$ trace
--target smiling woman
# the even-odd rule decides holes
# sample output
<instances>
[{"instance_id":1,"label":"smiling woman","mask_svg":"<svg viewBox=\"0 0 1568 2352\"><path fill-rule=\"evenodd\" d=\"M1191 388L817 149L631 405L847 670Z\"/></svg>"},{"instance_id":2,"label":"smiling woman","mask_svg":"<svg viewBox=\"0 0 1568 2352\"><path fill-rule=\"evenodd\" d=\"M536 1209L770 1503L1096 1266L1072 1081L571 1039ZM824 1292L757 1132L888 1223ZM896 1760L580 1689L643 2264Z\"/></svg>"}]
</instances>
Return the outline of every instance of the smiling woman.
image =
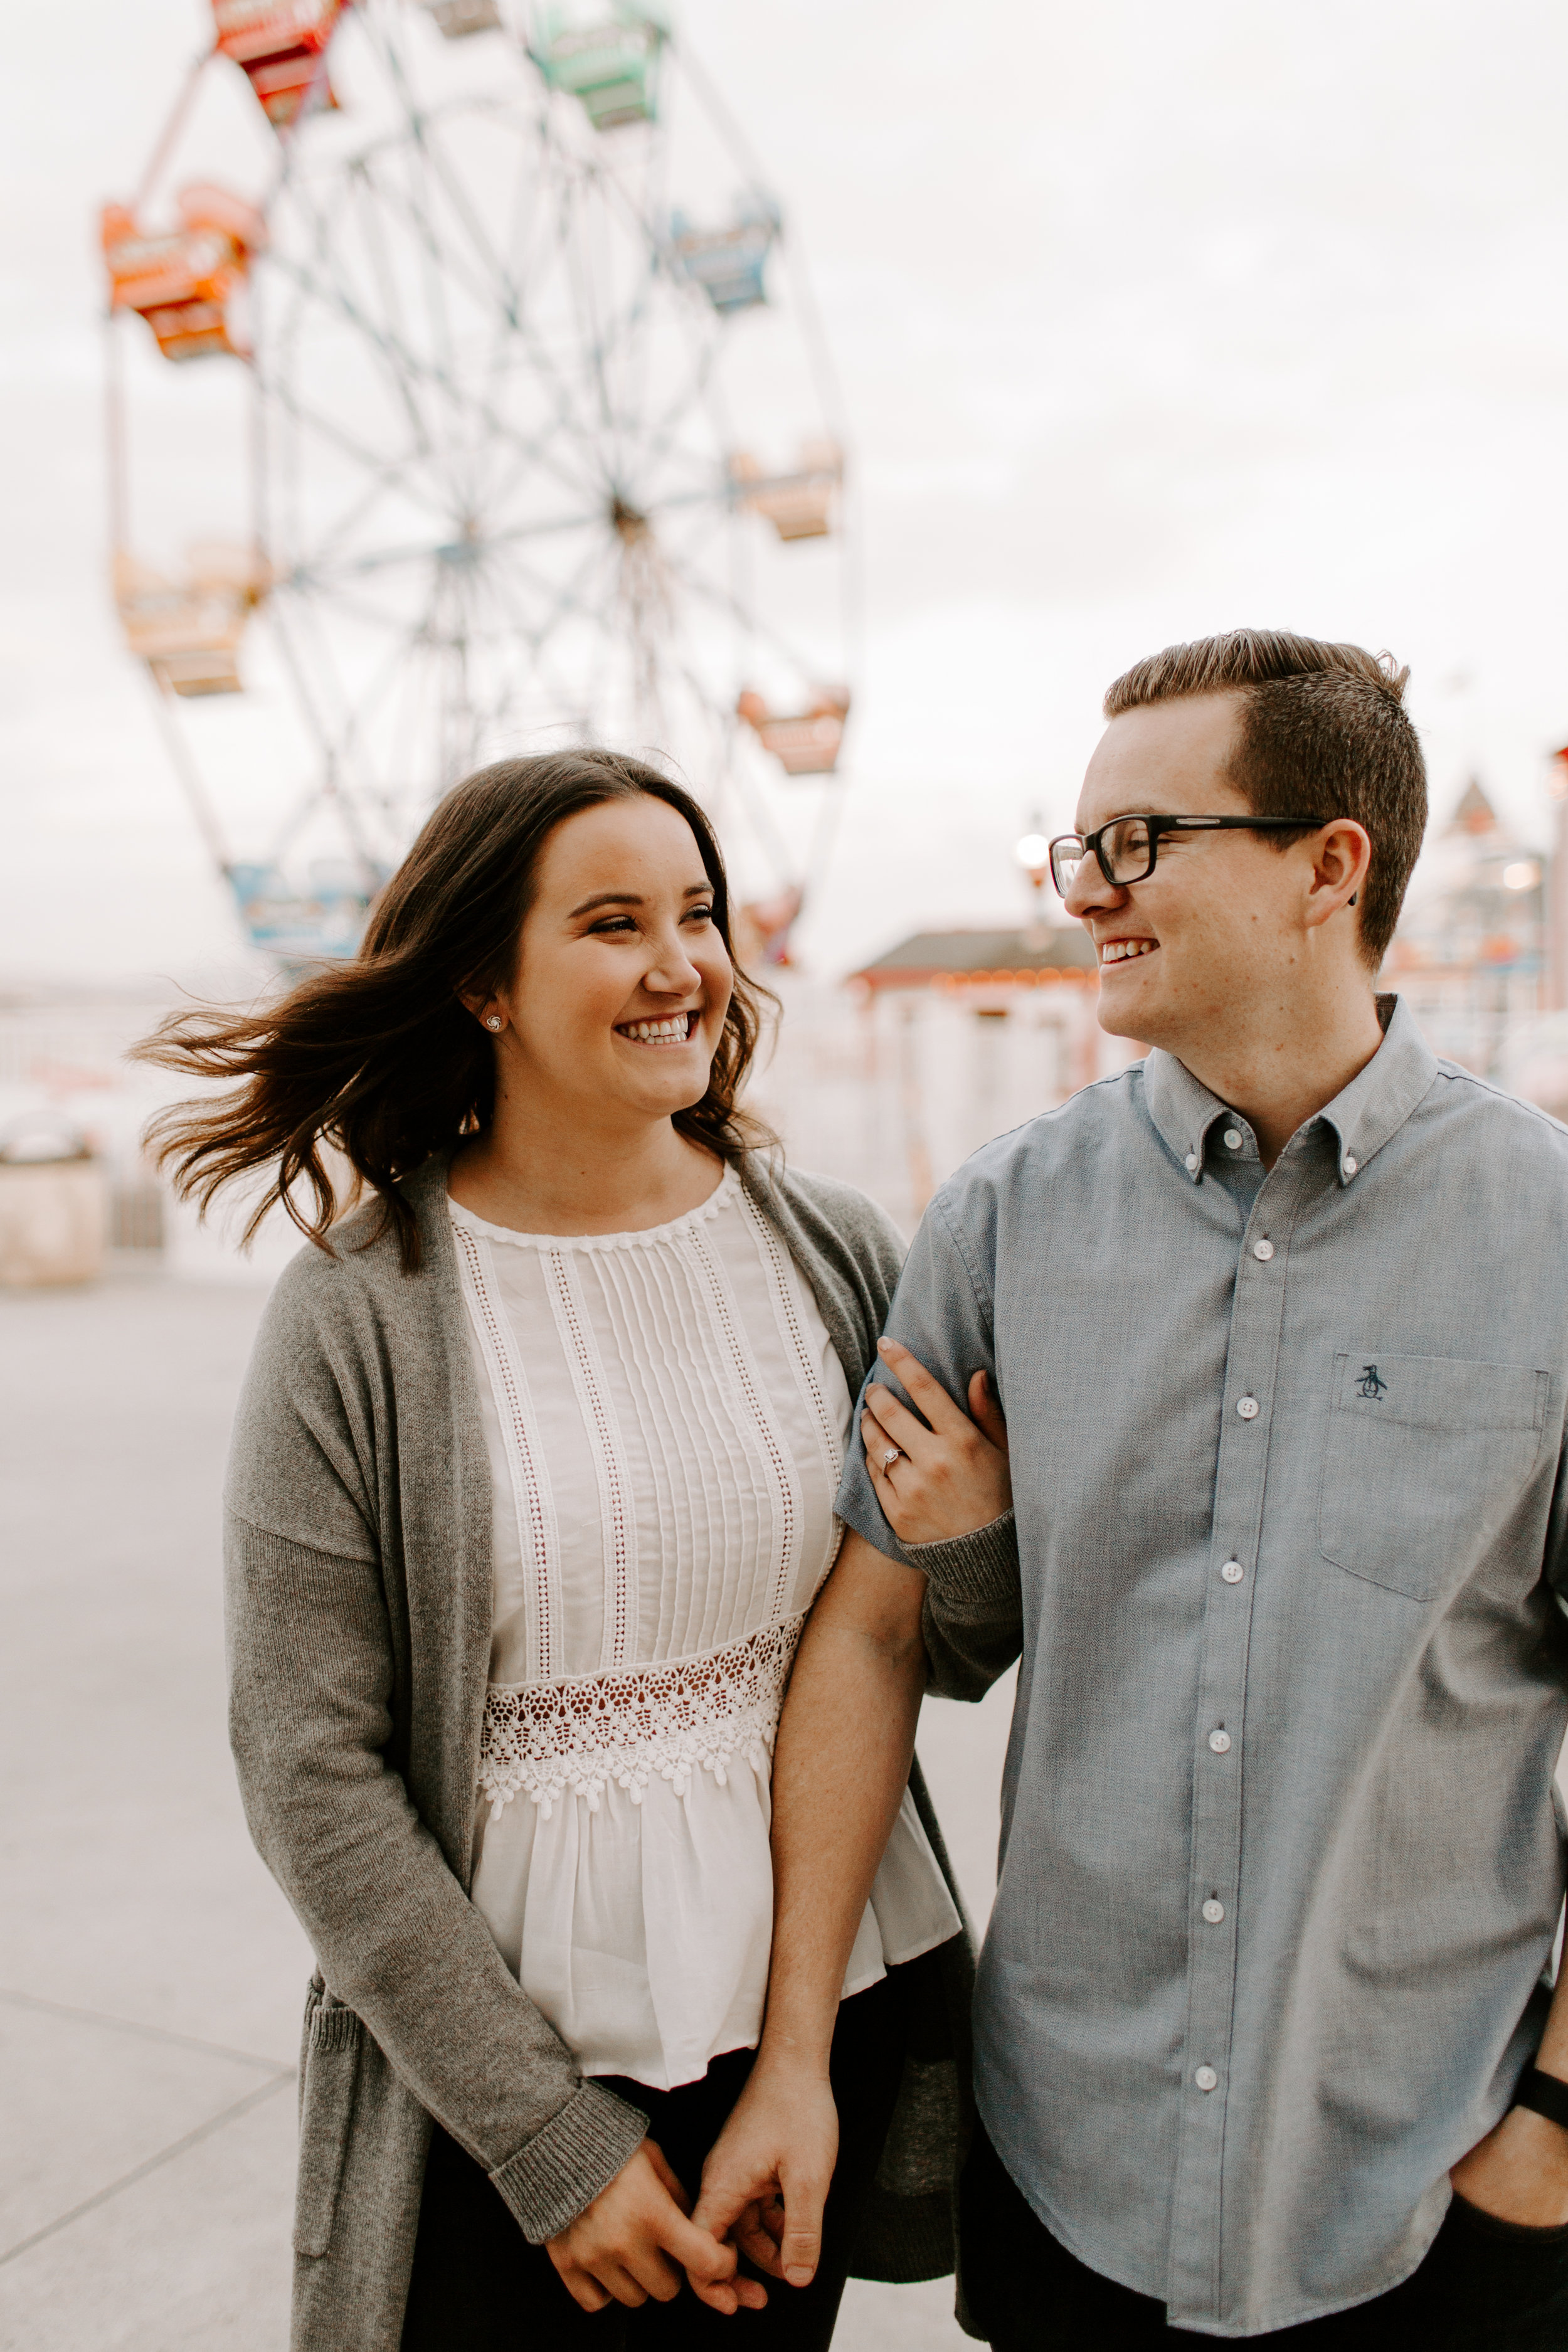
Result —
<instances>
[{"instance_id":1,"label":"smiling woman","mask_svg":"<svg viewBox=\"0 0 1568 2352\"><path fill-rule=\"evenodd\" d=\"M200 1012L172 1017L139 1050L141 1057L191 1075L243 1081L226 1097L174 1106L156 1121L150 1139L181 1190L206 1207L226 1184L264 1174L249 1230L279 1201L310 1240L325 1246L331 1223L367 1188L412 1271L420 1259L419 1231L397 1181L467 1135L479 1139L479 1161L491 1161L496 1111L530 1119L520 1088L540 1088L530 1122L537 1135L552 1129L567 1097L583 1113L635 1043L616 1027L673 1012L634 971L627 943L702 940L704 979L688 986L692 963L680 958L675 1003L700 1013L658 1110L682 1143L728 1161L772 1139L736 1103L760 1034L763 992L732 968L723 860L704 813L684 790L648 764L595 749L497 762L459 783L439 804L375 906L358 957L323 969L257 1013ZM329 1160L347 1162L351 1197L341 1200ZM614 1128L622 1080L616 1077L602 1116ZM652 898L673 886L681 919ZM655 1154L677 1166L671 1139L659 1139ZM520 1033L513 1013L525 999L531 1009ZM579 999L593 989L592 1018Z\"/></svg>"},{"instance_id":2,"label":"smiling woman","mask_svg":"<svg viewBox=\"0 0 1568 2352\"><path fill-rule=\"evenodd\" d=\"M676 2344L744 2305L762 2351L827 2347L846 2276L931 2278L951 2267L949 2169L971 1970L934 1822L914 1773L847 1957L831 2065L842 2125L816 2277L769 2290L725 2237L689 2220L705 2159L751 2071L767 1990L773 1918L771 1763L783 1693L803 1626L839 1548L834 1505L856 1394L871 1365L902 1252L881 1213L846 1187L796 1173L736 1101L758 1036L758 996L732 962L721 854L700 809L657 769L604 751L500 762L449 793L386 888L359 955L254 1014L193 1013L163 1025L143 1056L239 1085L225 1097L165 1112L156 1138L180 1184L205 1202L232 1178L262 1173L310 1240L277 1285L252 1366L229 1465L226 1547L235 1748L252 1833L310 1932L320 1965L306 2013L294 2352L501 2352L525 2310L538 2352L575 2344L588 2311L605 2348ZM374 1197L342 1218L329 1150Z\"/></svg>"},{"instance_id":3,"label":"smiling woman","mask_svg":"<svg viewBox=\"0 0 1568 2352\"><path fill-rule=\"evenodd\" d=\"M458 998L498 1037L492 1110L454 1161L451 1195L461 1203L521 1230L577 1234L656 1224L696 1206L715 1189L725 1138L683 1130L678 1122L706 1098L733 1007L752 1039L756 1015L732 965L719 889L723 869L710 873L689 815L679 805L642 791L585 806L557 821L536 857L514 962L502 985L464 985ZM729 1123L740 1139L732 1097L751 1054L749 1042L730 1079Z\"/></svg>"}]
</instances>

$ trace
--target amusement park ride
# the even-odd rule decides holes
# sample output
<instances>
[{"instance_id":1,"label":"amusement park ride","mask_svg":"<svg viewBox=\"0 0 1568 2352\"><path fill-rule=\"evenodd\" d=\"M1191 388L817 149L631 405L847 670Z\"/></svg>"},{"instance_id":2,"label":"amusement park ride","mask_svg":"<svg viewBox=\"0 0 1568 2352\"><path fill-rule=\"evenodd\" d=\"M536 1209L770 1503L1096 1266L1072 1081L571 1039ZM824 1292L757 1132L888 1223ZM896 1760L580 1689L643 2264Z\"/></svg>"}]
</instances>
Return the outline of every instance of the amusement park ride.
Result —
<instances>
[{"instance_id":1,"label":"amusement park ride","mask_svg":"<svg viewBox=\"0 0 1568 2352\"><path fill-rule=\"evenodd\" d=\"M206 37L132 201L104 206L115 595L129 649L147 666L177 772L251 940L288 970L354 949L369 902L437 793L482 759L592 740L668 752L715 812L755 901L752 932L777 960L831 838L849 691L854 595L844 527L842 435L823 342L781 217L721 101L668 23L634 0L536 8L524 0L205 0ZM213 107L218 169L181 176ZM245 397L181 404L215 370Z\"/></svg>"}]
</instances>

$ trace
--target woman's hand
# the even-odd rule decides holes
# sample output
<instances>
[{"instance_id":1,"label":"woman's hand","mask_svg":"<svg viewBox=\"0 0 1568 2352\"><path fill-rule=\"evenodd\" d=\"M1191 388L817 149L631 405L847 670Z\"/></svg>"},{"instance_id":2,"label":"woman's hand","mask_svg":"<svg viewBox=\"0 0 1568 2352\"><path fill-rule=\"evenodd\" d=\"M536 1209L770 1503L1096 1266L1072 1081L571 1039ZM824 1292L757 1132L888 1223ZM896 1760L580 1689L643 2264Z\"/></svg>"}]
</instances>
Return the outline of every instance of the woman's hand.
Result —
<instances>
[{"instance_id":1,"label":"woman's hand","mask_svg":"<svg viewBox=\"0 0 1568 2352\"><path fill-rule=\"evenodd\" d=\"M687 2219L690 2200L656 2143L646 2137L628 2161L585 2210L567 2228L545 2242L547 2252L573 2298L587 2312L601 2310L612 2300L633 2308L652 2298L668 2303L680 2291L683 2269L696 2294L714 2309L728 2314L765 2305L766 2291L759 2283L739 2276L737 2252Z\"/></svg>"},{"instance_id":2,"label":"woman's hand","mask_svg":"<svg viewBox=\"0 0 1568 2352\"><path fill-rule=\"evenodd\" d=\"M921 1544L969 1534L1004 1515L1012 1505L1005 1422L985 1371L975 1371L968 1386L969 1413L965 1414L907 1348L884 1338L878 1351L929 1423L929 1430L879 1381L867 1389L860 1429L872 1483L888 1522L904 1544Z\"/></svg>"}]
</instances>

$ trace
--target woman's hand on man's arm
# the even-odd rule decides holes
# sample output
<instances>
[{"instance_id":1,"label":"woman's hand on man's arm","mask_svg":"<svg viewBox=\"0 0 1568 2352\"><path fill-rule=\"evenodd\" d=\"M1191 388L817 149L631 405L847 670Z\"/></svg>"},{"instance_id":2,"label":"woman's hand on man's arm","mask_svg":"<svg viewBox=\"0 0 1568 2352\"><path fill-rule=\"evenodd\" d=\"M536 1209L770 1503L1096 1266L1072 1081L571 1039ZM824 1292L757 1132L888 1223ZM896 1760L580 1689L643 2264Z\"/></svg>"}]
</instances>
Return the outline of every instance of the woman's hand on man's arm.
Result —
<instances>
[{"instance_id":1,"label":"woman's hand on man's arm","mask_svg":"<svg viewBox=\"0 0 1568 2352\"><path fill-rule=\"evenodd\" d=\"M1012 1506L1005 1422L987 1373L978 1370L970 1379L966 1413L910 1351L894 1340L883 1339L878 1351L918 1409L911 1412L884 1382L874 1382L865 1391L860 1433L872 1485L884 1515L901 1544L918 1545L967 1535L1002 1517Z\"/></svg>"}]
</instances>

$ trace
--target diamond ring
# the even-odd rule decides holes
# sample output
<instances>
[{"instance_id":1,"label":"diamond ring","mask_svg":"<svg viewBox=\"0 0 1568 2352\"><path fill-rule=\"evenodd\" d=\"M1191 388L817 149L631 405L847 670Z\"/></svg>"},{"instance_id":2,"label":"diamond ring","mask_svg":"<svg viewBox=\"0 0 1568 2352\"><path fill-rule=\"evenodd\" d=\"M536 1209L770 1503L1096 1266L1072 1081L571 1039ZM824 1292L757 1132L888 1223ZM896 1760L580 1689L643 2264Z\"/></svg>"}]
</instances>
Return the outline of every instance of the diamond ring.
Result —
<instances>
[{"instance_id":1,"label":"diamond ring","mask_svg":"<svg viewBox=\"0 0 1568 2352\"><path fill-rule=\"evenodd\" d=\"M889 1472L893 1464L902 1457L902 1450L896 1446L891 1446L883 1454L881 1465L884 1475Z\"/></svg>"}]
</instances>

